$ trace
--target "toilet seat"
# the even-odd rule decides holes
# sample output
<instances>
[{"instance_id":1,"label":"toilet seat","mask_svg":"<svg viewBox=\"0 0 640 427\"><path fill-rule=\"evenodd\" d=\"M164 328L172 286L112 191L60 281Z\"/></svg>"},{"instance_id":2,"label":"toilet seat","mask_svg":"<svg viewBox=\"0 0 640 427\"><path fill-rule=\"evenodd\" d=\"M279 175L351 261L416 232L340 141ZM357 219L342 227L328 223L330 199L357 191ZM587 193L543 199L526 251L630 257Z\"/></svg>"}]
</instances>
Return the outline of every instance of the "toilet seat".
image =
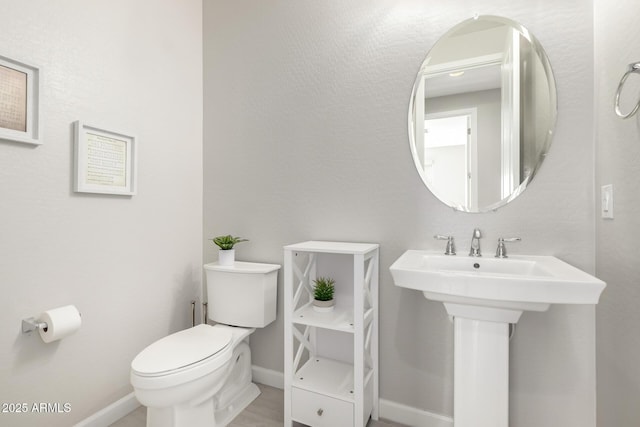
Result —
<instances>
[{"instance_id":1,"label":"toilet seat","mask_svg":"<svg viewBox=\"0 0 640 427\"><path fill-rule=\"evenodd\" d=\"M225 351L231 344L233 334L227 329L202 324L191 328L172 334L153 343L140 352L131 364L132 373L140 377L158 377L169 376L201 367L212 371L225 364L229 357L221 356L230 356L230 352Z\"/></svg>"}]
</instances>

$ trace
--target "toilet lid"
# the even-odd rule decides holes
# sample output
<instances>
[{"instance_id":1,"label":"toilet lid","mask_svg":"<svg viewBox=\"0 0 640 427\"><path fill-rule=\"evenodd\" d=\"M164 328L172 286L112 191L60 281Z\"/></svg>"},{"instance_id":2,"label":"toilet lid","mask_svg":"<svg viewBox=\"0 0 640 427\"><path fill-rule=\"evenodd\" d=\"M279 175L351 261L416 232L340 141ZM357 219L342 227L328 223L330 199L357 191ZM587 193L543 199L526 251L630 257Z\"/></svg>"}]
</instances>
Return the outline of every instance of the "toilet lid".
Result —
<instances>
[{"instance_id":1,"label":"toilet lid","mask_svg":"<svg viewBox=\"0 0 640 427\"><path fill-rule=\"evenodd\" d=\"M229 330L201 324L191 328L172 334L157 341L142 350L132 362L130 367L136 372L143 375L154 375L176 370L197 363L214 355L229 345L233 336Z\"/></svg>"}]
</instances>

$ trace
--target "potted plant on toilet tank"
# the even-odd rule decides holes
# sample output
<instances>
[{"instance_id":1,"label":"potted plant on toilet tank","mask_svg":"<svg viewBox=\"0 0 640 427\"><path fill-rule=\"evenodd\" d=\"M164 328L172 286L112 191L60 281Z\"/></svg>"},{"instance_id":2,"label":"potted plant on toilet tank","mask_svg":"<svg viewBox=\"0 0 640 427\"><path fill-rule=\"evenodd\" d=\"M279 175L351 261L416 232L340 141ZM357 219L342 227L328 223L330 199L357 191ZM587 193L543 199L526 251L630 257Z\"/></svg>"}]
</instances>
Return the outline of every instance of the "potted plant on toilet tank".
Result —
<instances>
[{"instance_id":1,"label":"potted plant on toilet tank","mask_svg":"<svg viewBox=\"0 0 640 427\"><path fill-rule=\"evenodd\" d=\"M335 303L333 298L335 281L328 277L319 277L314 281L314 285L313 289L314 291L313 310L321 312L329 312L333 310Z\"/></svg>"},{"instance_id":2,"label":"potted plant on toilet tank","mask_svg":"<svg viewBox=\"0 0 640 427\"><path fill-rule=\"evenodd\" d=\"M248 239L244 239L239 237L234 237L230 235L225 235L223 236L218 236L212 239L213 243L219 247L218 260L219 265L230 266L234 264L235 260L235 252L234 245L241 242L248 241Z\"/></svg>"}]
</instances>

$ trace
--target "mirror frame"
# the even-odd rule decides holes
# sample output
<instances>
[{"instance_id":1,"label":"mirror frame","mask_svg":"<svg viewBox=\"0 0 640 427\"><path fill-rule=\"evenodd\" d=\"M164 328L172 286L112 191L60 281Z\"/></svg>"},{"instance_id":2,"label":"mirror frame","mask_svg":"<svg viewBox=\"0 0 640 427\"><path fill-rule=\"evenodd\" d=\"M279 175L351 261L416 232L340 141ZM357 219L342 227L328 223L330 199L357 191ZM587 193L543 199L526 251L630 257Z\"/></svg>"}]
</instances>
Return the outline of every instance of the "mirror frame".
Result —
<instances>
[{"instance_id":1,"label":"mirror frame","mask_svg":"<svg viewBox=\"0 0 640 427\"><path fill-rule=\"evenodd\" d=\"M537 173L549 151L557 123L557 115L558 109L556 84L550 61L544 49L540 43L527 28L515 21L504 17L492 15L479 15L461 22L452 27L439 38L428 51L425 59L419 67L410 98L408 116L408 131L411 154L417 171L426 187L438 200L457 211L473 213L483 213L493 211L504 206L522 194ZM472 210L464 206L455 205L444 199L428 186L424 169L419 162L416 150L415 135L415 102L416 94L424 75L423 70L429 64L424 64L430 59L430 54L439 42L463 27L479 20L487 20L507 25L518 31L528 41L540 61L548 83L550 120L548 129L540 151L537 155L536 163L531 172L514 190L511 194L495 203Z\"/></svg>"}]
</instances>

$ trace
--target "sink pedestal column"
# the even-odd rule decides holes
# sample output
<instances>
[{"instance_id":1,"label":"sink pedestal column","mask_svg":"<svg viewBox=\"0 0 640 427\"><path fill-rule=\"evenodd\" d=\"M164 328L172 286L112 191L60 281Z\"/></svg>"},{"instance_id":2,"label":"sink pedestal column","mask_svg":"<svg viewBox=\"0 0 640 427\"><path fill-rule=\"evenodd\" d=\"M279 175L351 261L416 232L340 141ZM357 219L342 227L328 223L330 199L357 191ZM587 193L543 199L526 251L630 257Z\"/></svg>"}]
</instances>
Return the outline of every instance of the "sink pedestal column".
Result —
<instances>
[{"instance_id":1,"label":"sink pedestal column","mask_svg":"<svg viewBox=\"0 0 640 427\"><path fill-rule=\"evenodd\" d=\"M470 319L461 317L454 317L454 427L508 427L509 375L509 323Z\"/></svg>"}]
</instances>

